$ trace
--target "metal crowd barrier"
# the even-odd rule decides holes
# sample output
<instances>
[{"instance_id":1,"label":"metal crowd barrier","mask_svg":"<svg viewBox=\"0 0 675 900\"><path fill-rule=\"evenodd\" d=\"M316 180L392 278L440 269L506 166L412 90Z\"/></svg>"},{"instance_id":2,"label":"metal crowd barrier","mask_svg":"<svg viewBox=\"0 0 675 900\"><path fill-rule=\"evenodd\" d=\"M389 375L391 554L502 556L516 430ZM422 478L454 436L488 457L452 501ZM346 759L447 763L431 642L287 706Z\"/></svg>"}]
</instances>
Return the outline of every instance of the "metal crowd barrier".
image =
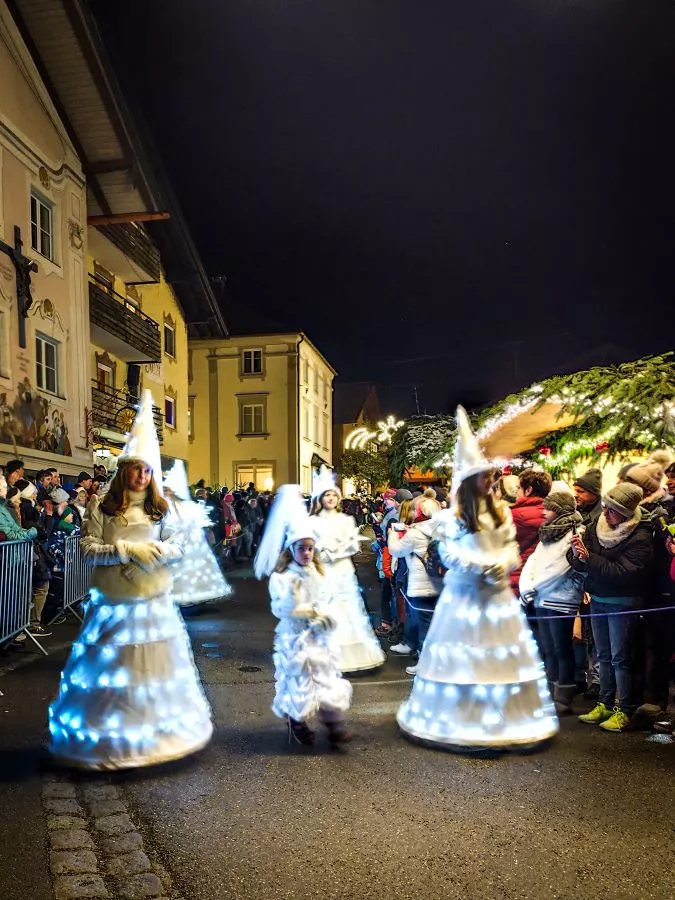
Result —
<instances>
[{"instance_id":1,"label":"metal crowd barrier","mask_svg":"<svg viewBox=\"0 0 675 900\"><path fill-rule=\"evenodd\" d=\"M32 541L0 542L0 644L3 644L23 633L34 642L39 649L47 656L46 652L29 630L32 600L33 546Z\"/></svg>"},{"instance_id":2,"label":"metal crowd barrier","mask_svg":"<svg viewBox=\"0 0 675 900\"><path fill-rule=\"evenodd\" d=\"M59 603L57 610L50 623L64 614L72 614L82 623L82 617L74 607L74 605L88 598L93 569L91 565L87 564L82 554L79 536L70 536L65 539L64 550L63 595Z\"/></svg>"}]
</instances>

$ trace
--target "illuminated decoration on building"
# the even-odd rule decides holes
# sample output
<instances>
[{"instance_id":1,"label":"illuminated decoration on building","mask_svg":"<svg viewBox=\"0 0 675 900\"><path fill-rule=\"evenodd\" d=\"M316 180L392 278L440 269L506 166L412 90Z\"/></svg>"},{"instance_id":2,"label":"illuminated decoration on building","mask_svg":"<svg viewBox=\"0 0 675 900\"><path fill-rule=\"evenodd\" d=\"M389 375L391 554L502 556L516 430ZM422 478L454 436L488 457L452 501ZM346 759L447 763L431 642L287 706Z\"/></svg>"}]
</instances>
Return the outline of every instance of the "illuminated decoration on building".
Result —
<instances>
[{"instance_id":1,"label":"illuminated decoration on building","mask_svg":"<svg viewBox=\"0 0 675 900\"><path fill-rule=\"evenodd\" d=\"M363 427L356 428L345 437L344 448L347 450L365 450L371 442L379 445L391 443L394 433L405 424L403 420L397 420L393 415L389 415L385 420L378 422L376 431Z\"/></svg>"}]
</instances>

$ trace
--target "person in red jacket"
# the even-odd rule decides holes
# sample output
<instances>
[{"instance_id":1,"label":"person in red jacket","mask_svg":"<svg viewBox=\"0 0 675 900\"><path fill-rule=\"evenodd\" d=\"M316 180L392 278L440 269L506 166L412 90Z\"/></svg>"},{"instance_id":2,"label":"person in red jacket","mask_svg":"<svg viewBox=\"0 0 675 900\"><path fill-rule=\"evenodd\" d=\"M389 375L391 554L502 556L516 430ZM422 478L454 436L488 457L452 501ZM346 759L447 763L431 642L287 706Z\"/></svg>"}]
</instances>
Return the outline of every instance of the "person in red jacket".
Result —
<instances>
[{"instance_id":1,"label":"person in red jacket","mask_svg":"<svg viewBox=\"0 0 675 900\"><path fill-rule=\"evenodd\" d=\"M519 581L522 567L533 552L539 540L539 529L544 521L544 512L543 499L551 492L552 478L548 472L527 469L520 474L516 501L511 510L514 524L516 528L516 539L519 547L521 558L521 566L510 573L510 584L515 595L519 597Z\"/></svg>"}]
</instances>

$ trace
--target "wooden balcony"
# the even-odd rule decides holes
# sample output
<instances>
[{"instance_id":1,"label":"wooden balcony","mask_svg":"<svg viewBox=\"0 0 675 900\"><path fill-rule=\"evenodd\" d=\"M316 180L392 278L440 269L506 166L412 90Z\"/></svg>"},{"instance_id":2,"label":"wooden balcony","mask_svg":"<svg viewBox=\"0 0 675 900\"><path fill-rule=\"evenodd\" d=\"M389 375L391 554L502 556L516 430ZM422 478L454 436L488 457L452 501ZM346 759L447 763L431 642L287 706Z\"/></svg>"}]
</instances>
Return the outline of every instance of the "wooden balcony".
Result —
<instances>
[{"instance_id":1,"label":"wooden balcony","mask_svg":"<svg viewBox=\"0 0 675 900\"><path fill-rule=\"evenodd\" d=\"M128 259L141 269L147 276L150 281L159 282L161 270L160 254L157 248L141 225L131 222L120 224L102 225L96 226L97 230Z\"/></svg>"},{"instance_id":2,"label":"wooden balcony","mask_svg":"<svg viewBox=\"0 0 675 900\"><path fill-rule=\"evenodd\" d=\"M126 362L161 362L161 340L159 323L145 314L127 299L111 290L108 284L90 274L89 287L89 297L91 338L94 343Z\"/></svg>"},{"instance_id":3,"label":"wooden balcony","mask_svg":"<svg viewBox=\"0 0 675 900\"><path fill-rule=\"evenodd\" d=\"M139 399L123 390L117 390L99 385L96 380L92 380L92 414L91 423L95 442L107 443L108 439L122 444L125 435L129 432L134 420L139 403ZM163 414L159 407L153 405L153 417L160 444L163 444Z\"/></svg>"}]
</instances>

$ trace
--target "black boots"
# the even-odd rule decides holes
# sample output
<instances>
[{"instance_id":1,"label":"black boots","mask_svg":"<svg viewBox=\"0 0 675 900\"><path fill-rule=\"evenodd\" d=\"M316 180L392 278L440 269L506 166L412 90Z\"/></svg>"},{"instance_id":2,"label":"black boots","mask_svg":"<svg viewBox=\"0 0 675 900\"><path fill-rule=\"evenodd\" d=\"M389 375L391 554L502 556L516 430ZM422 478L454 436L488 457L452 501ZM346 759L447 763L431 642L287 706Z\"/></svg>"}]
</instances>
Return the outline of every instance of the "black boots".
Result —
<instances>
[{"instance_id":1,"label":"black boots","mask_svg":"<svg viewBox=\"0 0 675 900\"><path fill-rule=\"evenodd\" d=\"M289 744L292 739L303 745L311 745L315 742L316 733L303 722L296 721L289 717L287 721L289 730Z\"/></svg>"}]
</instances>

